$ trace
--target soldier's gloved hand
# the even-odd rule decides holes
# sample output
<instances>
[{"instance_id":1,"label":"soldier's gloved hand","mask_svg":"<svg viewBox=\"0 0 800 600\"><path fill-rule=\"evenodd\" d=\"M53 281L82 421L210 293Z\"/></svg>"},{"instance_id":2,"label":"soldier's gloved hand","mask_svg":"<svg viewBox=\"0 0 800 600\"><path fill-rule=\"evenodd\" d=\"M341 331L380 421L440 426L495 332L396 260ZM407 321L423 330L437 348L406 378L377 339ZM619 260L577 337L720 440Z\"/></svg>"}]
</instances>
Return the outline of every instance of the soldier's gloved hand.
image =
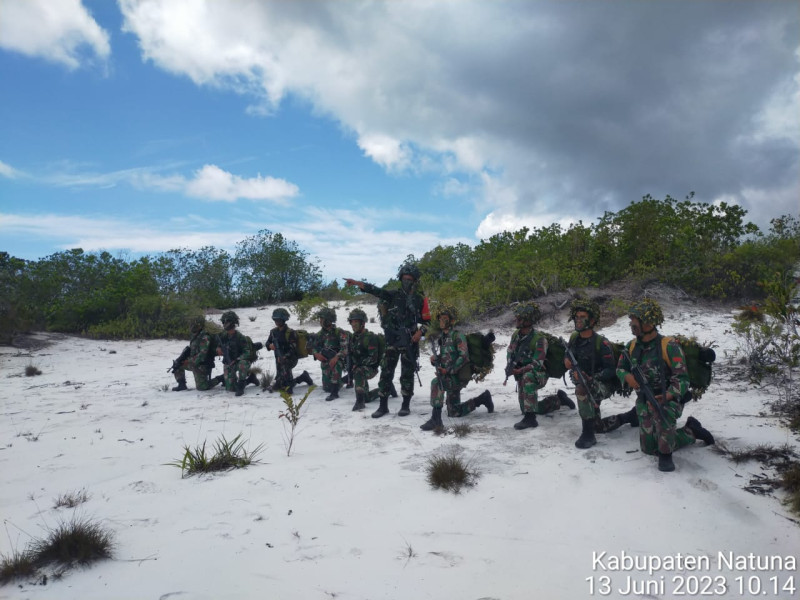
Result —
<instances>
[{"instance_id":1,"label":"soldier's gloved hand","mask_svg":"<svg viewBox=\"0 0 800 600\"><path fill-rule=\"evenodd\" d=\"M327 362L327 360L325 356L322 353L318 352L313 355L315 359L321 362Z\"/></svg>"},{"instance_id":2,"label":"soldier's gloved hand","mask_svg":"<svg viewBox=\"0 0 800 600\"><path fill-rule=\"evenodd\" d=\"M521 375L525 372L525 369L521 367L516 368L512 369L512 374L516 376Z\"/></svg>"},{"instance_id":3,"label":"soldier's gloved hand","mask_svg":"<svg viewBox=\"0 0 800 600\"><path fill-rule=\"evenodd\" d=\"M430 361L432 365L435 365L436 359L432 354L430 357Z\"/></svg>"},{"instance_id":4,"label":"soldier's gloved hand","mask_svg":"<svg viewBox=\"0 0 800 600\"><path fill-rule=\"evenodd\" d=\"M422 336L422 332L419 328L411 337L412 344L413 343L418 343Z\"/></svg>"},{"instance_id":5,"label":"soldier's gloved hand","mask_svg":"<svg viewBox=\"0 0 800 600\"><path fill-rule=\"evenodd\" d=\"M630 387L635 390L638 390L640 386L639 385L635 378L631 373L627 373L624 379L626 384Z\"/></svg>"},{"instance_id":6,"label":"soldier's gloved hand","mask_svg":"<svg viewBox=\"0 0 800 600\"><path fill-rule=\"evenodd\" d=\"M335 355L328 361L330 366L330 367L334 367L337 363L339 359L339 354Z\"/></svg>"}]
</instances>

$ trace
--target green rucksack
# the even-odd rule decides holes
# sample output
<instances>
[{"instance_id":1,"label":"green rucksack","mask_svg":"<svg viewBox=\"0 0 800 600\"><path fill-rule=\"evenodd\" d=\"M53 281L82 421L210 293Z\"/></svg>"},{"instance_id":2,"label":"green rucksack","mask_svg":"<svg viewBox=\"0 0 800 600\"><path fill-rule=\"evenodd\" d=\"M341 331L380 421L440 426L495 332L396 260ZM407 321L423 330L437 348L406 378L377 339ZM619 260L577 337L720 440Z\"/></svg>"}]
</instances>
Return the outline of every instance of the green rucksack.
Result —
<instances>
[{"instance_id":1,"label":"green rucksack","mask_svg":"<svg viewBox=\"0 0 800 600\"><path fill-rule=\"evenodd\" d=\"M470 333L465 336L467 341L469 357L470 360L462 366L458 373L458 376L461 382L466 385L470 380L477 382L483 381L488 374L493 370L493 364L495 349L493 345L495 338L495 334L491 331L487 334L476 332Z\"/></svg>"},{"instance_id":2,"label":"green rucksack","mask_svg":"<svg viewBox=\"0 0 800 600\"><path fill-rule=\"evenodd\" d=\"M541 335L547 339L547 349L544 365L547 376L553 378L561 378L566 371L564 364L564 358L566 351L566 347L561 339L549 333L537 330L531 341L531 346L534 347L538 342L538 337Z\"/></svg>"},{"instance_id":3,"label":"green rucksack","mask_svg":"<svg viewBox=\"0 0 800 600\"><path fill-rule=\"evenodd\" d=\"M303 358L308 357L312 350L313 342L313 334L309 334L306 330L294 330L297 336L297 352L298 358Z\"/></svg>"},{"instance_id":4,"label":"green rucksack","mask_svg":"<svg viewBox=\"0 0 800 600\"><path fill-rule=\"evenodd\" d=\"M689 376L691 397L683 397L682 404L690 399L697 400L701 397L710 384L712 377L712 365L716 358L716 354L712 347L700 345L694 337L690 338L682 335L674 336L661 336L662 359L668 367L670 363L667 351L667 345L669 341L674 339L680 344L686 359L687 369ZM636 339L631 341L628 351L632 357L636 344Z\"/></svg>"}]
</instances>

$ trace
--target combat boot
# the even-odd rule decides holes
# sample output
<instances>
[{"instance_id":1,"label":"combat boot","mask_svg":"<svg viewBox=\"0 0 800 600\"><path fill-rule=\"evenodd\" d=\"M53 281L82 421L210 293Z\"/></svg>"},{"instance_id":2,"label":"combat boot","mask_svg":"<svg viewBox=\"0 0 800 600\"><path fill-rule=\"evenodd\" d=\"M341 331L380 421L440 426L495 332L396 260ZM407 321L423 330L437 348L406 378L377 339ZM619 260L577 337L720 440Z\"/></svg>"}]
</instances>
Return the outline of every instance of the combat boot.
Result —
<instances>
[{"instance_id":1,"label":"combat boot","mask_svg":"<svg viewBox=\"0 0 800 600\"><path fill-rule=\"evenodd\" d=\"M564 390L559 389L557 392L557 396L559 399L561 406L565 406L572 410L576 409L576 404L572 401Z\"/></svg>"},{"instance_id":2,"label":"combat boot","mask_svg":"<svg viewBox=\"0 0 800 600\"><path fill-rule=\"evenodd\" d=\"M528 428L534 428L538 426L537 418L535 413L524 413L524 416L522 420L514 424L514 428L517 430L522 430Z\"/></svg>"},{"instance_id":3,"label":"combat boot","mask_svg":"<svg viewBox=\"0 0 800 600\"><path fill-rule=\"evenodd\" d=\"M209 380L209 389L210 389L224 382L224 376L220 375L215 377L214 377Z\"/></svg>"},{"instance_id":4,"label":"combat boot","mask_svg":"<svg viewBox=\"0 0 800 600\"><path fill-rule=\"evenodd\" d=\"M489 390L486 390L473 400L475 407L481 406L485 406L490 414L494 412L494 404Z\"/></svg>"},{"instance_id":5,"label":"combat boot","mask_svg":"<svg viewBox=\"0 0 800 600\"><path fill-rule=\"evenodd\" d=\"M364 395L360 393L356 393L356 401L353 406L352 411L360 411L365 408L365 404Z\"/></svg>"},{"instance_id":6,"label":"combat boot","mask_svg":"<svg viewBox=\"0 0 800 600\"><path fill-rule=\"evenodd\" d=\"M254 373L250 373L247 378L246 381L246 385L251 384L256 386L260 386L260 383L256 374Z\"/></svg>"},{"instance_id":7,"label":"combat boot","mask_svg":"<svg viewBox=\"0 0 800 600\"><path fill-rule=\"evenodd\" d=\"M701 423L695 417L689 416L686 422L686 427L693 433L695 438L704 441L706 445L713 445L715 442L713 435L706 429L702 427Z\"/></svg>"},{"instance_id":8,"label":"combat boot","mask_svg":"<svg viewBox=\"0 0 800 600\"><path fill-rule=\"evenodd\" d=\"M620 424L629 423L632 428L638 427L639 425L638 415L635 406L628 411L619 415L620 419Z\"/></svg>"},{"instance_id":9,"label":"combat boot","mask_svg":"<svg viewBox=\"0 0 800 600\"><path fill-rule=\"evenodd\" d=\"M340 397L338 393L339 387L338 385L333 385L335 386L331 386L329 395L325 398L325 401L331 401Z\"/></svg>"},{"instance_id":10,"label":"combat boot","mask_svg":"<svg viewBox=\"0 0 800 600\"><path fill-rule=\"evenodd\" d=\"M580 449L586 449L596 445L595 430L595 424L593 419L589 419L587 420L582 420L582 432L575 444L576 447Z\"/></svg>"},{"instance_id":11,"label":"combat boot","mask_svg":"<svg viewBox=\"0 0 800 600\"><path fill-rule=\"evenodd\" d=\"M313 386L314 384L308 372L304 370L300 376L294 378L292 384L296 385L300 383L305 383L309 386Z\"/></svg>"},{"instance_id":12,"label":"combat boot","mask_svg":"<svg viewBox=\"0 0 800 600\"><path fill-rule=\"evenodd\" d=\"M244 393L244 389L248 382L244 381L239 381L236 383L236 387L235 396L242 396Z\"/></svg>"},{"instance_id":13,"label":"combat boot","mask_svg":"<svg viewBox=\"0 0 800 600\"><path fill-rule=\"evenodd\" d=\"M389 413L388 404L388 397L381 397L379 406L377 410L372 413L372 418L379 418Z\"/></svg>"},{"instance_id":14,"label":"combat boot","mask_svg":"<svg viewBox=\"0 0 800 600\"><path fill-rule=\"evenodd\" d=\"M434 431L438 429L443 429L442 414L442 407L433 408L431 418L426 422L419 428L424 431Z\"/></svg>"},{"instance_id":15,"label":"combat boot","mask_svg":"<svg viewBox=\"0 0 800 600\"><path fill-rule=\"evenodd\" d=\"M177 381L178 385L172 388L172 391L180 391L187 390L186 380L187 379L183 378Z\"/></svg>"},{"instance_id":16,"label":"combat boot","mask_svg":"<svg viewBox=\"0 0 800 600\"><path fill-rule=\"evenodd\" d=\"M408 416L410 413L410 406L411 396L403 396L402 404L397 414L399 416Z\"/></svg>"},{"instance_id":17,"label":"combat boot","mask_svg":"<svg viewBox=\"0 0 800 600\"><path fill-rule=\"evenodd\" d=\"M668 453L664 454L660 453L659 455L658 470L664 472L671 472L675 470L675 466L672 459L672 453Z\"/></svg>"}]
</instances>

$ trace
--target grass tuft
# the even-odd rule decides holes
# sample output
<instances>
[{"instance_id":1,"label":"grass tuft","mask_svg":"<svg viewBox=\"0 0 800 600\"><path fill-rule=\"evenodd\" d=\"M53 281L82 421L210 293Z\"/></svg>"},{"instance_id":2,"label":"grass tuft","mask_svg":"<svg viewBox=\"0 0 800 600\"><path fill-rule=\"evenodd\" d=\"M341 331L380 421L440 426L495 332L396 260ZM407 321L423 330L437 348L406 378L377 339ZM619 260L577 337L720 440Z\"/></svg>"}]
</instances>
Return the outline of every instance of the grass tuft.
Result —
<instances>
[{"instance_id":1,"label":"grass tuft","mask_svg":"<svg viewBox=\"0 0 800 600\"><path fill-rule=\"evenodd\" d=\"M466 437L474 431L472 427L469 423L463 422L462 423L458 423L453 426L453 431L454 435L458 438L462 438Z\"/></svg>"},{"instance_id":2,"label":"grass tuft","mask_svg":"<svg viewBox=\"0 0 800 600\"><path fill-rule=\"evenodd\" d=\"M257 461L256 457L263 449L263 443L251 451L247 451L244 447L248 440L242 440L241 432L231 440L227 440L223 434L215 443L213 455L207 454L205 441L194 449L185 445L182 459L166 464L181 468L183 478L199 473L204 473L243 468Z\"/></svg>"},{"instance_id":3,"label":"grass tuft","mask_svg":"<svg viewBox=\"0 0 800 600\"><path fill-rule=\"evenodd\" d=\"M59 524L51 531L46 539L35 541L32 546L32 551L37 565L56 563L60 565L87 564L103 559L112 557L113 544L113 533L100 524L83 517L75 517L70 521L66 521Z\"/></svg>"},{"instance_id":4,"label":"grass tuft","mask_svg":"<svg viewBox=\"0 0 800 600\"><path fill-rule=\"evenodd\" d=\"M461 458L457 449L453 448L445 452L428 459L427 470L427 479L432 488L459 493L462 488L474 486L479 475L477 471L473 469L469 463Z\"/></svg>"},{"instance_id":5,"label":"grass tuft","mask_svg":"<svg viewBox=\"0 0 800 600\"><path fill-rule=\"evenodd\" d=\"M260 386L262 391L266 391L270 386L273 382L274 378L273 374L268 370L261 375L260 381Z\"/></svg>"},{"instance_id":6,"label":"grass tuft","mask_svg":"<svg viewBox=\"0 0 800 600\"><path fill-rule=\"evenodd\" d=\"M35 558L30 550L27 549L23 551L14 551L9 555L4 555L0 554L0 585L4 585L18 579L35 576L37 569L35 562Z\"/></svg>"},{"instance_id":7,"label":"grass tuft","mask_svg":"<svg viewBox=\"0 0 800 600\"><path fill-rule=\"evenodd\" d=\"M31 364L26 365L25 370L25 376L30 377L41 375L42 371L37 367L31 363Z\"/></svg>"},{"instance_id":8,"label":"grass tuft","mask_svg":"<svg viewBox=\"0 0 800 600\"><path fill-rule=\"evenodd\" d=\"M74 508L83 503L88 501L90 497L85 489L82 489L75 492L71 492L60 495L54 501L54 508Z\"/></svg>"}]
</instances>

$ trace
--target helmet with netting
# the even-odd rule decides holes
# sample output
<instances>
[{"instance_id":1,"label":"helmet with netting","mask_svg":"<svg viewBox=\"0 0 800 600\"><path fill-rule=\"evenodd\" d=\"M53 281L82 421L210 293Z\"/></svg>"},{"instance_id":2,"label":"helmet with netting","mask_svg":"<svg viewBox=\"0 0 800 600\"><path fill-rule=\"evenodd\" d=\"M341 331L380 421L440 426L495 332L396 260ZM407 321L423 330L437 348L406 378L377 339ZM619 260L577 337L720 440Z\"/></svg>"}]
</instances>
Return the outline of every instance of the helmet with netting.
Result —
<instances>
[{"instance_id":1,"label":"helmet with netting","mask_svg":"<svg viewBox=\"0 0 800 600\"><path fill-rule=\"evenodd\" d=\"M403 264L400 268L397 275L398 279L402 281L403 275L411 275L415 281L419 280L420 276L420 271L416 264L409 262Z\"/></svg>"},{"instance_id":2,"label":"helmet with netting","mask_svg":"<svg viewBox=\"0 0 800 600\"><path fill-rule=\"evenodd\" d=\"M197 333L205 327L206 321L204 316L197 316L190 319L190 329L191 333Z\"/></svg>"},{"instance_id":3,"label":"helmet with netting","mask_svg":"<svg viewBox=\"0 0 800 600\"><path fill-rule=\"evenodd\" d=\"M458 318L458 314L457 310L454 306L444 303L438 303L434 307L434 313L437 319L442 315L447 315L450 319L450 323L452 324L456 322Z\"/></svg>"},{"instance_id":4,"label":"helmet with netting","mask_svg":"<svg viewBox=\"0 0 800 600\"><path fill-rule=\"evenodd\" d=\"M646 297L633 303L628 311L628 315L634 317L639 318L643 323L647 323L656 327L664 322L664 316L661 308L655 300Z\"/></svg>"},{"instance_id":5,"label":"helmet with netting","mask_svg":"<svg viewBox=\"0 0 800 600\"><path fill-rule=\"evenodd\" d=\"M362 309L356 308L351 311L348 317L348 321L359 320L366 324L367 318L366 313Z\"/></svg>"},{"instance_id":6,"label":"helmet with netting","mask_svg":"<svg viewBox=\"0 0 800 600\"><path fill-rule=\"evenodd\" d=\"M538 322L541 317L541 311L537 303L531 302L525 302L517 305L513 310L515 317L520 317L532 323Z\"/></svg>"},{"instance_id":7,"label":"helmet with netting","mask_svg":"<svg viewBox=\"0 0 800 600\"><path fill-rule=\"evenodd\" d=\"M596 321L600 319L600 309L598 303L587 298L575 298L570 305L570 313L569 320L571 321L575 319L577 313L582 311L588 313L590 318Z\"/></svg>"},{"instance_id":8,"label":"helmet with netting","mask_svg":"<svg viewBox=\"0 0 800 600\"><path fill-rule=\"evenodd\" d=\"M227 311L222 314L221 318L221 322L224 324L229 322L233 322L237 327L239 324L239 318L237 314L233 311Z\"/></svg>"},{"instance_id":9,"label":"helmet with netting","mask_svg":"<svg viewBox=\"0 0 800 600\"><path fill-rule=\"evenodd\" d=\"M273 320L277 320L288 321L290 317L289 313L287 309L280 307L282 308L277 308L273 310L272 317Z\"/></svg>"},{"instance_id":10,"label":"helmet with netting","mask_svg":"<svg viewBox=\"0 0 800 600\"><path fill-rule=\"evenodd\" d=\"M329 307L321 307L316 313L316 318L325 320L325 321L333 323L336 322L336 313L334 309Z\"/></svg>"}]
</instances>

